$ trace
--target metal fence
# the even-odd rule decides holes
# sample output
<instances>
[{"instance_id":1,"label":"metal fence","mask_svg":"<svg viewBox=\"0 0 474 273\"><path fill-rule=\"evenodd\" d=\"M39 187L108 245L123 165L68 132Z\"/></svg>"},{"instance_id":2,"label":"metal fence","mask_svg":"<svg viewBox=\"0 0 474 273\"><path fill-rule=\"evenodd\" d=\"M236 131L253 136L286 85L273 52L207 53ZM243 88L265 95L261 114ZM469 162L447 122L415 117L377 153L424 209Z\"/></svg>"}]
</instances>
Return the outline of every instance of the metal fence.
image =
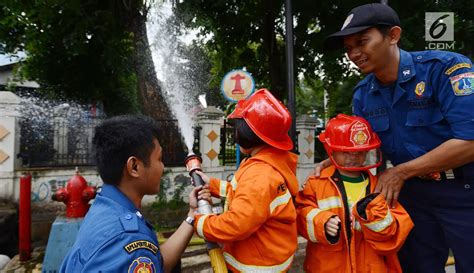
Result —
<instances>
[{"instance_id":1,"label":"metal fence","mask_svg":"<svg viewBox=\"0 0 474 273\"><path fill-rule=\"evenodd\" d=\"M177 120L157 120L157 123L160 129L160 133L159 140L162 147L162 159L165 166L169 167L184 166L184 160L187 155L188 151L184 144L183 139L180 133ZM199 154L199 133L201 129L200 127L196 127L194 133L193 153Z\"/></svg>"},{"instance_id":2,"label":"metal fence","mask_svg":"<svg viewBox=\"0 0 474 273\"><path fill-rule=\"evenodd\" d=\"M18 156L22 158L23 165L26 167L50 167L73 166L95 166L95 160L92 145L92 140L95 128L103 119L103 117L89 117L73 118L55 117L52 119L22 119L20 122L21 131L20 144L20 152ZM159 137L163 152L162 158L165 166L184 166L184 159L187 154L187 150L184 145L178 127L176 120L160 120L156 122L160 128L160 135ZM196 152L199 146L199 141L196 136L193 150ZM195 134L199 137L199 128L197 128Z\"/></svg>"},{"instance_id":3,"label":"metal fence","mask_svg":"<svg viewBox=\"0 0 474 273\"><path fill-rule=\"evenodd\" d=\"M324 145L320 142L318 138L319 134L323 131L323 128L318 128L315 130L314 147L314 162L317 163L327 158L328 158L327 154L324 148Z\"/></svg>"},{"instance_id":4,"label":"metal fence","mask_svg":"<svg viewBox=\"0 0 474 273\"><path fill-rule=\"evenodd\" d=\"M55 117L52 119L20 119L21 132L20 143L20 155L24 166L29 167L73 166L82 166L95 165L94 159L92 153L92 139L95 126L102 121L102 118L92 117L81 117L73 118Z\"/></svg>"},{"instance_id":5,"label":"metal fence","mask_svg":"<svg viewBox=\"0 0 474 273\"><path fill-rule=\"evenodd\" d=\"M223 127L221 127L221 148L218 157L220 161L223 166L228 165L236 165L236 150L235 135L235 131L233 125L229 121L225 119Z\"/></svg>"}]
</instances>

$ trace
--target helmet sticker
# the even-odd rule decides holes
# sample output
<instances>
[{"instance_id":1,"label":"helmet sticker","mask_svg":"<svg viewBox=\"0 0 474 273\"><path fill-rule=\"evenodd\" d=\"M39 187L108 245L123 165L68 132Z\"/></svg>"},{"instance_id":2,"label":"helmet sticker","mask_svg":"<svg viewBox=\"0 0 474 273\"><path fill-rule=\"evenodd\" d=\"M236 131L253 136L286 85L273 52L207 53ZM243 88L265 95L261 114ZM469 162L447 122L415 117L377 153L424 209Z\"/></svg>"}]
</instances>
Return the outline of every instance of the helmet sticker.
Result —
<instances>
[{"instance_id":1,"label":"helmet sticker","mask_svg":"<svg viewBox=\"0 0 474 273\"><path fill-rule=\"evenodd\" d=\"M351 130L350 141L356 146L358 146L367 145L370 139L370 135L367 125L359 121L356 122L351 125Z\"/></svg>"}]
</instances>

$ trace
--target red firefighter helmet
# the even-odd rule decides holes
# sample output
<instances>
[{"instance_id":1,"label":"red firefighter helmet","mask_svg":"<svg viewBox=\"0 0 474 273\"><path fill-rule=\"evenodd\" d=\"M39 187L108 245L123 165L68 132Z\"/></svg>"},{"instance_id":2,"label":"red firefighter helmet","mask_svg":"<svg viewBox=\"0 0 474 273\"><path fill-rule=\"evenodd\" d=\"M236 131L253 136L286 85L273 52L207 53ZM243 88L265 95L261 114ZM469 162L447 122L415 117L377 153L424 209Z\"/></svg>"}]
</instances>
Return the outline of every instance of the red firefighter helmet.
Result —
<instances>
[{"instance_id":1,"label":"red firefighter helmet","mask_svg":"<svg viewBox=\"0 0 474 273\"><path fill-rule=\"evenodd\" d=\"M377 134L373 132L369 123L363 118L354 116L350 116L343 114L339 114L328 122L325 130L319 135L319 139L323 144L331 160L336 167L346 170L367 170L381 165L381 155L380 148L381 142ZM346 161L342 162L337 162L334 157L334 152L342 152L346 153ZM353 158L349 158L351 154Z\"/></svg>"},{"instance_id":2,"label":"red firefighter helmet","mask_svg":"<svg viewBox=\"0 0 474 273\"><path fill-rule=\"evenodd\" d=\"M243 118L255 134L266 143L276 148L283 150L288 150L292 149L293 145L292 141L288 134L292 121L291 115L285 106L278 100L266 89L261 89L257 91L250 97L244 100L240 100L237 104L235 110L227 118L232 119Z\"/></svg>"}]
</instances>

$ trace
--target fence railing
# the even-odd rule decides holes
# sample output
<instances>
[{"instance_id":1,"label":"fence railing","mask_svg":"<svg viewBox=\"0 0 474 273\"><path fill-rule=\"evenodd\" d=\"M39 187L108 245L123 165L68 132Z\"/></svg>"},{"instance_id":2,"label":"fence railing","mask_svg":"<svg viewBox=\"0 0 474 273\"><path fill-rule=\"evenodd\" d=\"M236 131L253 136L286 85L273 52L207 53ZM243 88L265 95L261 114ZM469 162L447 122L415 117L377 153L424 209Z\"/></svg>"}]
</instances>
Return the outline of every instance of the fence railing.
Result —
<instances>
[{"instance_id":1,"label":"fence railing","mask_svg":"<svg viewBox=\"0 0 474 273\"><path fill-rule=\"evenodd\" d=\"M103 118L91 117L83 117L73 118L55 117L51 119L20 119L21 132L20 141L20 155L24 166L29 167L71 166L86 166L95 164L92 152L92 140L95 126L101 122Z\"/></svg>"},{"instance_id":2,"label":"fence railing","mask_svg":"<svg viewBox=\"0 0 474 273\"><path fill-rule=\"evenodd\" d=\"M319 141L318 137L319 135L323 130L322 128L318 128L315 130L314 145L314 162L316 163L320 162L325 159L328 158L327 154L324 148L324 145Z\"/></svg>"},{"instance_id":3,"label":"fence railing","mask_svg":"<svg viewBox=\"0 0 474 273\"><path fill-rule=\"evenodd\" d=\"M159 140L162 147L162 160L166 167L184 166L184 160L188 152L183 140L181 133L179 132L177 120L157 120L158 125L160 129L160 133ZM196 127L194 133L193 153L199 153L199 133L201 129L200 127Z\"/></svg>"},{"instance_id":4,"label":"fence railing","mask_svg":"<svg viewBox=\"0 0 474 273\"><path fill-rule=\"evenodd\" d=\"M95 128L103 119L103 117L83 117L73 118L55 117L52 119L20 119L21 132L20 137L20 152L18 156L22 158L23 165L26 167L50 167L73 166L95 166L95 160L92 145L92 140ZM184 166L184 159L187 154L176 120L158 120L157 122L160 129L160 142L163 149L162 156L165 166ZM199 146L198 136L195 141L193 150L196 151ZM199 135L199 128L197 128L195 136Z\"/></svg>"},{"instance_id":5,"label":"fence railing","mask_svg":"<svg viewBox=\"0 0 474 273\"><path fill-rule=\"evenodd\" d=\"M229 121L225 119L223 127L221 127L221 135L220 133L221 141L221 148L218 157L220 161L223 166L230 165L236 165L236 150L235 135L235 131L233 125Z\"/></svg>"},{"instance_id":6,"label":"fence railing","mask_svg":"<svg viewBox=\"0 0 474 273\"><path fill-rule=\"evenodd\" d=\"M102 121L104 117L89 117L73 118L56 117L48 119L20 119L21 130L20 139L20 152L18 156L22 158L24 167L49 167L72 166L95 166L95 161L92 148L92 140L95 127ZM177 120L157 120L160 130L159 140L163 149L163 162L167 167L184 166L184 160L187 154L187 150L183 143L181 134L179 132ZM231 123L225 120L221 131L221 148L218 157L222 166L236 165L235 130ZM315 163L327 158L323 145L316 139L321 130L315 130L314 155ZM199 154L199 132L201 128L197 127L195 131L195 139L193 151ZM241 155L241 160L245 156Z\"/></svg>"}]
</instances>

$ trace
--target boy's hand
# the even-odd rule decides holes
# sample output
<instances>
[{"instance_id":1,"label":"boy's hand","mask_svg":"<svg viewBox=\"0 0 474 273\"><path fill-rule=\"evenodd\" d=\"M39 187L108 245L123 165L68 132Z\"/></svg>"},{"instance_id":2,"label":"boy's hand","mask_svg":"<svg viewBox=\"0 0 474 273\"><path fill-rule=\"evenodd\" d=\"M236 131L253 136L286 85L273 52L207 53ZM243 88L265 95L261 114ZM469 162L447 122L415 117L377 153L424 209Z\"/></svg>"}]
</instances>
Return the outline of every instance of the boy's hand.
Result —
<instances>
[{"instance_id":1,"label":"boy's hand","mask_svg":"<svg viewBox=\"0 0 474 273\"><path fill-rule=\"evenodd\" d=\"M339 224L341 221L339 217L337 216L333 216L326 222L325 227L325 231L328 235L332 236L336 236L338 232L339 228Z\"/></svg>"},{"instance_id":2,"label":"boy's hand","mask_svg":"<svg viewBox=\"0 0 474 273\"><path fill-rule=\"evenodd\" d=\"M195 172L201 177L206 184L208 184L210 180L210 179L207 175L200 171L196 170ZM192 182L193 184L194 186L194 181Z\"/></svg>"}]
</instances>

